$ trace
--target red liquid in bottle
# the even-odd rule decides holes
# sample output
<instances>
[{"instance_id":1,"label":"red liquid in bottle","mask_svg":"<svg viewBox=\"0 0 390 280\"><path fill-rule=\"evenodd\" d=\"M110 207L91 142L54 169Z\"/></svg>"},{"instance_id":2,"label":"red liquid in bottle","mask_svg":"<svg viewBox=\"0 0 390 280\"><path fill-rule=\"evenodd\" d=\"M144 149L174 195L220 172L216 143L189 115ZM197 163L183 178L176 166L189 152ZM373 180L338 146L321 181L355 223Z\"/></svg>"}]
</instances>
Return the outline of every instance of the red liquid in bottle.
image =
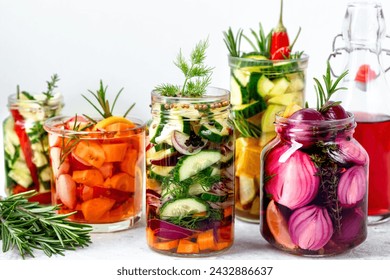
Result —
<instances>
[{"instance_id":1,"label":"red liquid in bottle","mask_svg":"<svg viewBox=\"0 0 390 280\"><path fill-rule=\"evenodd\" d=\"M368 216L378 216L390 214L390 116L382 115L375 115L364 113L354 113L357 125L354 135L355 139L364 147L368 154L370 159L369 164L369 184L368 207Z\"/></svg>"}]
</instances>

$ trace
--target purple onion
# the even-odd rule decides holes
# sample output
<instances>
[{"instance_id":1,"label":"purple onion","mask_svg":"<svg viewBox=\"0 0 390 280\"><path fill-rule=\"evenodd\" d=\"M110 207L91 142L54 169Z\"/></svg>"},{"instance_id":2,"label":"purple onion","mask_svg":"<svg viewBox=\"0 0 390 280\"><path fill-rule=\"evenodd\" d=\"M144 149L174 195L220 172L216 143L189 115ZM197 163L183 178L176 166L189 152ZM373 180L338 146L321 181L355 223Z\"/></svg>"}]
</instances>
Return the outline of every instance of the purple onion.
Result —
<instances>
[{"instance_id":1,"label":"purple onion","mask_svg":"<svg viewBox=\"0 0 390 280\"><path fill-rule=\"evenodd\" d=\"M314 205L309 205L311 206L306 206L294 211L289 220L288 226L290 235L293 243L305 250L318 250L325 246L331 238L333 233L333 227L332 222L326 208L321 207Z\"/></svg>"},{"instance_id":2,"label":"purple onion","mask_svg":"<svg viewBox=\"0 0 390 280\"><path fill-rule=\"evenodd\" d=\"M341 177L339 182L337 191L338 199L343 207L350 207L361 201L366 193L367 184L367 180L365 168L362 166L353 166L346 171Z\"/></svg>"},{"instance_id":3,"label":"purple onion","mask_svg":"<svg viewBox=\"0 0 390 280\"><path fill-rule=\"evenodd\" d=\"M337 161L343 164L347 163L351 163L359 165L364 165L367 163L368 155L360 144L353 140L348 140L344 138L339 138L341 139L336 139L336 143L338 146L338 150L333 152L332 152L330 156Z\"/></svg>"},{"instance_id":4,"label":"purple onion","mask_svg":"<svg viewBox=\"0 0 390 280\"><path fill-rule=\"evenodd\" d=\"M333 239L335 242L347 243L351 243L362 237L366 234L366 221L364 212L359 208L355 208L353 209L348 209L348 211L344 211L342 215L342 219L340 232L336 233Z\"/></svg>"},{"instance_id":5,"label":"purple onion","mask_svg":"<svg viewBox=\"0 0 390 280\"><path fill-rule=\"evenodd\" d=\"M265 185L265 190L267 193L272 195L272 199L278 203L287 207L293 210L308 204L314 199L318 192L320 181L319 177L316 175L317 169L307 154L296 149L292 146L283 145L272 150L267 156L265 167L265 174L269 178Z\"/></svg>"}]
</instances>

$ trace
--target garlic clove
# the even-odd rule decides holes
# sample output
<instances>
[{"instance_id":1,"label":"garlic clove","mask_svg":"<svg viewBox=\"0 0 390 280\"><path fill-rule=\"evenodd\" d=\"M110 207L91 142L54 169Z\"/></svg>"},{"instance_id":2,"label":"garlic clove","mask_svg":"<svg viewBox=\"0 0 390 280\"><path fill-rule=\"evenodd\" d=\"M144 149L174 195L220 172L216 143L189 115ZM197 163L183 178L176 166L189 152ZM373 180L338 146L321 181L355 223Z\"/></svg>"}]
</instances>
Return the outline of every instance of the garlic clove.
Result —
<instances>
[{"instance_id":1,"label":"garlic clove","mask_svg":"<svg viewBox=\"0 0 390 280\"><path fill-rule=\"evenodd\" d=\"M338 186L337 191L338 199L340 203L343 207L351 207L355 205L363 199L366 193L367 187L367 179L365 169L365 167L361 166L354 166L346 170L341 177Z\"/></svg>"},{"instance_id":2,"label":"garlic clove","mask_svg":"<svg viewBox=\"0 0 390 280\"><path fill-rule=\"evenodd\" d=\"M266 193L272 195L272 199L278 203L293 210L308 204L315 198L319 190L320 178L316 175L317 170L314 164L306 153L295 149L297 148L293 146L284 145L273 149L267 156L265 163L265 189Z\"/></svg>"},{"instance_id":3,"label":"garlic clove","mask_svg":"<svg viewBox=\"0 0 390 280\"><path fill-rule=\"evenodd\" d=\"M293 243L300 247L301 249L314 251L318 250L322 248L328 243L332 236L333 232L333 227L331 219L326 209L326 208L314 205L310 205L298 209L294 211L290 218L288 223L290 236Z\"/></svg>"}]
</instances>

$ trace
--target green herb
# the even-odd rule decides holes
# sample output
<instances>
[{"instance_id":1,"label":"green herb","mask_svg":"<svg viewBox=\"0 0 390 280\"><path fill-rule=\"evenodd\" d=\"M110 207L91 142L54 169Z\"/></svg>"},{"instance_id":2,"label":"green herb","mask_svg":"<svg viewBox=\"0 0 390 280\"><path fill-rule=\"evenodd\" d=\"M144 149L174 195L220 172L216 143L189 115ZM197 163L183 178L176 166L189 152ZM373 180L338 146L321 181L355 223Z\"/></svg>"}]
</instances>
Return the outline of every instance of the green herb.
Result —
<instances>
[{"instance_id":1,"label":"green herb","mask_svg":"<svg viewBox=\"0 0 390 280\"><path fill-rule=\"evenodd\" d=\"M243 138L244 137L255 137L257 138L261 136L261 129L256 125L246 120L244 116L239 112L235 112L234 115L233 122L235 126L239 131Z\"/></svg>"},{"instance_id":2,"label":"green herb","mask_svg":"<svg viewBox=\"0 0 390 280\"><path fill-rule=\"evenodd\" d=\"M243 36L246 40L252 47L255 51L257 53L264 56L268 57L270 56L270 52L271 40L272 33L271 31L265 36L264 30L260 22L259 25L259 32L257 33L252 29L250 29L252 34L255 39L256 44L253 43L247 36L243 34Z\"/></svg>"},{"instance_id":3,"label":"green herb","mask_svg":"<svg viewBox=\"0 0 390 280\"><path fill-rule=\"evenodd\" d=\"M319 148L315 150L318 151L310 156L318 171L316 175L320 178L320 193L323 199L325 206L329 211L328 212L331 218L336 231L339 232L341 229L342 213L342 209L340 204L338 200L337 192L337 188L339 181L339 175L341 171L336 161L331 158L329 158L329 154L331 154L338 150L338 146L335 144L326 144L322 141L318 141L315 145Z\"/></svg>"},{"instance_id":4,"label":"green herb","mask_svg":"<svg viewBox=\"0 0 390 280\"><path fill-rule=\"evenodd\" d=\"M243 30L241 29L238 30L236 35L235 36L230 26L228 30L223 32L224 37L224 41L226 46L227 47L229 52L232 57L240 57L240 53L241 41L243 34Z\"/></svg>"},{"instance_id":5,"label":"green herb","mask_svg":"<svg viewBox=\"0 0 390 280\"><path fill-rule=\"evenodd\" d=\"M100 81L100 86L96 93L90 90L88 90L98 102L98 105L93 104L86 96L82 94L83 98L90 104L91 104L96 111L104 118L107 118L113 116L113 111L119 96L122 92L124 88L123 88L117 93L113 102L111 106L106 96L107 90L108 87L103 85L103 83L101 79ZM135 105L135 103L133 103L127 110L123 116L124 117L126 117L131 110L132 110ZM101 109L97 108L100 106Z\"/></svg>"},{"instance_id":6,"label":"green herb","mask_svg":"<svg viewBox=\"0 0 390 280\"><path fill-rule=\"evenodd\" d=\"M33 250L41 250L49 257L55 254L64 255L65 250L73 250L88 246L91 242L89 234L92 229L91 227L83 224L74 223L66 219L75 213L61 214L56 214L56 210L58 210L60 206L43 206L36 202L29 202L27 199L37 194L34 190L18 194L12 195L0 201L0 238L2 241L2 250L5 252L17 248L22 258L28 256L34 257Z\"/></svg>"},{"instance_id":7,"label":"green herb","mask_svg":"<svg viewBox=\"0 0 390 280\"><path fill-rule=\"evenodd\" d=\"M200 41L191 52L189 60L185 59L181 51L181 49L174 63L181 71L185 77L183 85L181 86L170 84L162 84L154 88L154 91L159 93L164 96L171 96L175 97L179 96L186 97L201 97L205 92L207 87L211 82L211 76L213 68L211 68L205 65L204 62L206 58L206 51L208 47L208 40Z\"/></svg>"},{"instance_id":8,"label":"green herb","mask_svg":"<svg viewBox=\"0 0 390 280\"><path fill-rule=\"evenodd\" d=\"M46 96L46 102L54 96L53 93L54 89L57 88L57 83L59 80L59 78L57 74L55 74L51 76L51 80L46 82L47 84L47 91L42 93Z\"/></svg>"},{"instance_id":9,"label":"green herb","mask_svg":"<svg viewBox=\"0 0 390 280\"><path fill-rule=\"evenodd\" d=\"M171 217L166 220L176 225L190 229L195 229L199 228L199 223L209 218L209 213L203 216L204 215L197 215L197 213L192 213L190 212L185 215L181 216Z\"/></svg>"},{"instance_id":10,"label":"green herb","mask_svg":"<svg viewBox=\"0 0 390 280\"><path fill-rule=\"evenodd\" d=\"M347 88L343 87L338 88L338 85L344 77L348 74L348 70L344 72L334 81L332 79L330 65L329 61L327 64L326 74L324 76L323 74L323 79L325 86L325 90L321 83L317 78L313 78L316 84L315 89L317 97L317 110L322 113L327 111L330 107L337 105L338 105L342 102L336 102L329 104L327 104L333 94L339 90L343 90Z\"/></svg>"}]
</instances>

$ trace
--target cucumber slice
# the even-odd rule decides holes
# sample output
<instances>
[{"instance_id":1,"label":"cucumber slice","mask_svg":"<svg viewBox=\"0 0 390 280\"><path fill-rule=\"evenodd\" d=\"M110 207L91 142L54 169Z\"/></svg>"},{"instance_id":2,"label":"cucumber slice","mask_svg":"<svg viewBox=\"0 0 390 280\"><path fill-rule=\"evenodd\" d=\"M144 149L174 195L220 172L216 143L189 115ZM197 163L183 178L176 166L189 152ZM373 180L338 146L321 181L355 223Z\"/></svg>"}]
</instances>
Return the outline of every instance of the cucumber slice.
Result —
<instances>
[{"instance_id":1,"label":"cucumber slice","mask_svg":"<svg viewBox=\"0 0 390 280\"><path fill-rule=\"evenodd\" d=\"M230 97L230 101L232 105L238 105L249 102L249 94L246 88L240 84L240 83L233 75L231 78L230 85L231 93Z\"/></svg>"},{"instance_id":2,"label":"cucumber slice","mask_svg":"<svg viewBox=\"0 0 390 280\"><path fill-rule=\"evenodd\" d=\"M162 182L166 177L171 176L171 173L170 173L173 169L175 167L171 166L162 166L152 165L150 169L150 178L155 179L160 182Z\"/></svg>"},{"instance_id":3,"label":"cucumber slice","mask_svg":"<svg viewBox=\"0 0 390 280\"><path fill-rule=\"evenodd\" d=\"M172 145L172 140L171 140L173 132L177 130L182 132L186 134L190 134L191 129L190 125L190 121L186 118L180 116L172 115L171 114L168 121L164 123L160 132L154 139L156 144L162 143L166 143L170 145Z\"/></svg>"},{"instance_id":4,"label":"cucumber slice","mask_svg":"<svg viewBox=\"0 0 390 280\"><path fill-rule=\"evenodd\" d=\"M197 154L188 156L183 156L179 161L177 165L174 170L174 177L176 181L182 181L195 175L201 171L221 160L221 154L219 151L211 150L203 150Z\"/></svg>"},{"instance_id":5,"label":"cucumber slice","mask_svg":"<svg viewBox=\"0 0 390 280\"><path fill-rule=\"evenodd\" d=\"M278 95L271 98L268 101L269 104L277 104L286 106L292 103L297 103L301 100L298 99L296 94L292 93L286 93L284 94Z\"/></svg>"},{"instance_id":6,"label":"cucumber slice","mask_svg":"<svg viewBox=\"0 0 390 280\"><path fill-rule=\"evenodd\" d=\"M161 150L157 151L156 146L154 146L146 152L147 154L147 162L146 160L147 165L151 165L151 161L157 160L161 160L167 157L175 152L175 150L174 148L170 148L163 150Z\"/></svg>"},{"instance_id":7,"label":"cucumber slice","mask_svg":"<svg viewBox=\"0 0 390 280\"><path fill-rule=\"evenodd\" d=\"M268 60L268 58L262 55L255 53L248 53L246 54L245 54L241 57L244 58L258 60Z\"/></svg>"},{"instance_id":8,"label":"cucumber slice","mask_svg":"<svg viewBox=\"0 0 390 280\"><path fill-rule=\"evenodd\" d=\"M261 121L261 129L263 133L272 132L276 131L275 130L274 123L275 119L275 115L285 109L285 106L281 105L273 104L269 104L263 115L263 117Z\"/></svg>"},{"instance_id":9,"label":"cucumber slice","mask_svg":"<svg viewBox=\"0 0 390 280\"><path fill-rule=\"evenodd\" d=\"M49 181L51 180L52 172L50 166L48 166L46 167L40 171L40 179L45 182Z\"/></svg>"},{"instance_id":10,"label":"cucumber slice","mask_svg":"<svg viewBox=\"0 0 390 280\"><path fill-rule=\"evenodd\" d=\"M4 142L9 142L13 145L15 146L19 146L20 144L19 138L14 130L14 122L12 118L7 118L4 124Z\"/></svg>"},{"instance_id":11,"label":"cucumber slice","mask_svg":"<svg viewBox=\"0 0 390 280\"><path fill-rule=\"evenodd\" d=\"M208 212L209 208L207 203L197 198L183 198L181 199L171 200L164 203L160 210L160 218L165 220L176 217L184 217L190 215L204 212Z\"/></svg>"},{"instance_id":12,"label":"cucumber slice","mask_svg":"<svg viewBox=\"0 0 390 280\"><path fill-rule=\"evenodd\" d=\"M164 126L167 121L162 115L160 118L161 119L155 118L153 119L149 126L149 136L150 142L156 144L156 137L159 137L162 131Z\"/></svg>"},{"instance_id":13,"label":"cucumber slice","mask_svg":"<svg viewBox=\"0 0 390 280\"><path fill-rule=\"evenodd\" d=\"M295 73L287 76L290 82L290 84L286 92L296 92L303 91L305 87L305 83L303 78L300 73Z\"/></svg>"},{"instance_id":14,"label":"cucumber slice","mask_svg":"<svg viewBox=\"0 0 390 280\"><path fill-rule=\"evenodd\" d=\"M274 85L274 86L269 93L270 96L274 96L284 94L289 86L290 84L290 82L286 79L288 78L283 77L281 78L276 79L273 81Z\"/></svg>"},{"instance_id":15,"label":"cucumber slice","mask_svg":"<svg viewBox=\"0 0 390 280\"><path fill-rule=\"evenodd\" d=\"M239 190L240 202L243 206L247 205L253 201L255 199L256 195L256 189L255 185L254 178L242 175L239 178Z\"/></svg>"},{"instance_id":16,"label":"cucumber slice","mask_svg":"<svg viewBox=\"0 0 390 280\"><path fill-rule=\"evenodd\" d=\"M241 69L236 69L232 71L232 75L236 80L238 84L242 87L246 87L249 81L250 76L250 72L246 71L242 71Z\"/></svg>"},{"instance_id":17,"label":"cucumber slice","mask_svg":"<svg viewBox=\"0 0 390 280\"><path fill-rule=\"evenodd\" d=\"M45 155L41 152L37 151L33 151L33 153L32 162L39 168L44 166L48 164L48 161Z\"/></svg>"},{"instance_id":18,"label":"cucumber slice","mask_svg":"<svg viewBox=\"0 0 390 280\"><path fill-rule=\"evenodd\" d=\"M258 81L257 86L257 93L263 98L270 93L270 92L274 87L275 86L273 82L264 75L262 75Z\"/></svg>"},{"instance_id":19,"label":"cucumber slice","mask_svg":"<svg viewBox=\"0 0 390 280\"><path fill-rule=\"evenodd\" d=\"M221 165L222 163L224 167L226 167L233 163L234 152L232 151L227 152L225 155L222 155L221 160Z\"/></svg>"},{"instance_id":20,"label":"cucumber slice","mask_svg":"<svg viewBox=\"0 0 390 280\"><path fill-rule=\"evenodd\" d=\"M260 96L257 91L257 86L258 82L262 75L263 74L261 74L257 72L252 72L250 75L249 81L247 85L247 90L250 97L252 99L258 100L260 97Z\"/></svg>"},{"instance_id":21,"label":"cucumber slice","mask_svg":"<svg viewBox=\"0 0 390 280\"><path fill-rule=\"evenodd\" d=\"M245 118L249 118L261 112L266 109L266 105L264 102L260 101L256 101L249 103L249 104L237 105L233 107L233 111L238 112L240 112L243 116Z\"/></svg>"},{"instance_id":22,"label":"cucumber slice","mask_svg":"<svg viewBox=\"0 0 390 280\"><path fill-rule=\"evenodd\" d=\"M214 193L207 192L200 194L200 198L206 201L213 202L223 202L227 200L228 199L228 195L218 195Z\"/></svg>"},{"instance_id":23,"label":"cucumber slice","mask_svg":"<svg viewBox=\"0 0 390 280\"><path fill-rule=\"evenodd\" d=\"M31 179L30 173L25 173L24 170L14 169L13 169L8 172L8 177L9 177L19 185L25 188L28 188L33 182L32 177Z\"/></svg>"},{"instance_id":24,"label":"cucumber slice","mask_svg":"<svg viewBox=\"0 0 390 280\"><path fill-rule=\"evenodd\" d=\"M216 143L220 143L226 139L229 135L229 130L227 129L227 125L224 126L224 125L216 121L212 120L211 122L202 124L199 130L198 134L203 138L207 139L212 142Z\"/></svg>"}]
</instances>

